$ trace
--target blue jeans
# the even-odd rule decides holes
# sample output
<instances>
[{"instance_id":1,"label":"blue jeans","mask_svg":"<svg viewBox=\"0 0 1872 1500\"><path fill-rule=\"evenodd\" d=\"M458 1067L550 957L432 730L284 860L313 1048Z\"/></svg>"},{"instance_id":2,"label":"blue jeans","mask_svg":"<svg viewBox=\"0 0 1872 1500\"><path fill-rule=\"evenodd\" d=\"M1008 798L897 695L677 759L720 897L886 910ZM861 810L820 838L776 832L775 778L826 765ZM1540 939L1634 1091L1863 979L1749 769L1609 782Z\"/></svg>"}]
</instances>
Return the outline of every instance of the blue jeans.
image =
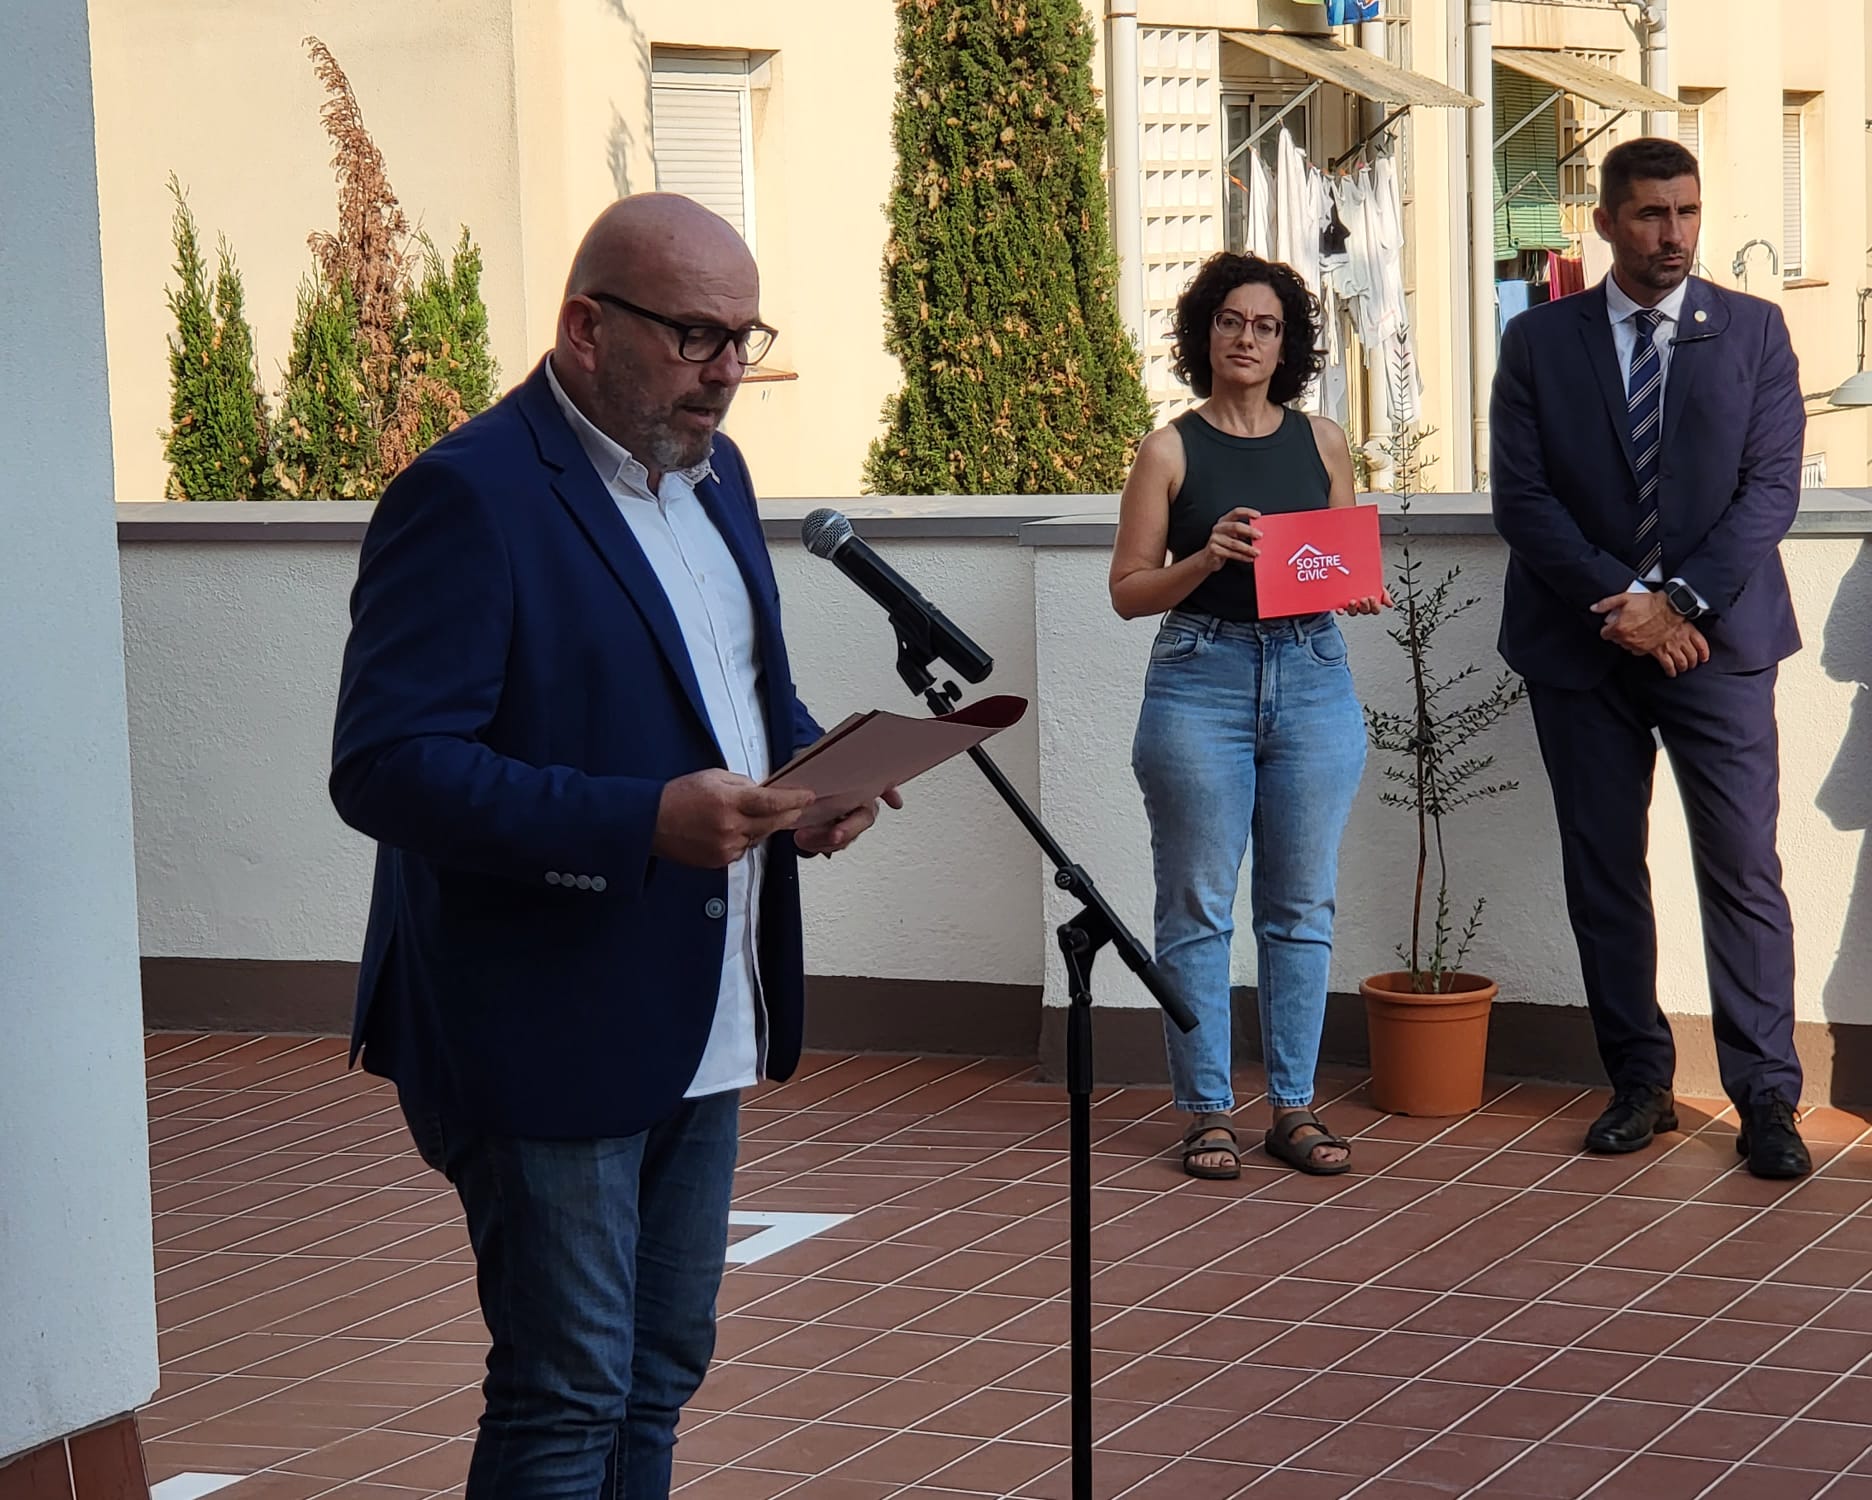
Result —
<instances>
[{"instance_id":1,"label":"blue jeans","mask_svg":"<svg viewBox=\"0 0 1872 1500\"><path fill-rule=\"evenodd\" d=\"M1339 845L1366 760L1366 727L1347 661L1347 645L1332 615L1237 625L1186 611L1171 611L1153 643L1132 761L1151 827L1156 890L1155 933L1158 966L1198 1016L1199 1027L1187 1036L1165 1021L1166 1046L1176 1106L1187 1112L1232 1110L1230 950L1241 865L1252 844L1251 911L1257 950L1257 989L1270 1104L1281 1109L1310 1104L1327 996Z\"/></svg>"},{"instance_id":2,"label":"blue jeans","mask_svg":"<svg viewBox=\"0 0 1872 1500\"><path fill-rule=\"evenodd\" d=\"M715 1344L715 1300L725 1263L728 1213L738 1144L738 1092L684 1100L671 1118L634 1137L573 1141L524 1140L465 1134L434 1118L405 1110L424 1161L450 1178L462 1200L477 1264L478 1298L492 1338L481 1419L465 1491L467 1500L662 1500L669 1495L677 1418L705 1375Z\"/></svg>"}]
</instances>

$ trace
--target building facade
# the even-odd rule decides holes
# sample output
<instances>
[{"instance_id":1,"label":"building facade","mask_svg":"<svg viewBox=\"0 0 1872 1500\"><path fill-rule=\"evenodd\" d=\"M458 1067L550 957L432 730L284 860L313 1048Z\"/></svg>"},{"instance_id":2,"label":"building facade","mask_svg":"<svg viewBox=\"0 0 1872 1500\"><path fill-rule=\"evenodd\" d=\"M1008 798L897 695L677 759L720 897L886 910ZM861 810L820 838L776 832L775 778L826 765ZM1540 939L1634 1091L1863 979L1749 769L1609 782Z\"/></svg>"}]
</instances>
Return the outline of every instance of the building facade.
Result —
<instances>
[{"instance_id":1,"label":"building facade","mask_svg":"<svg viewBox=\"0 0 1872 1500\"><path fill-rule=\"evenodd\" d=\"M1384 252L1338 272L1335 369L1319 398L1366 443L1377 485L1388 483L1381 439L1399 419L1433 427L1424 484L1460 490L1486 478L1486 390L1502 313L1549 293L1551 276L1596 278L1605 262L1589 220L1598 160L1612 143L1648 130L1677 133L1705 162L1702 275L1780 301L1793 331L1810 400L1809 482L1860 485L1868 462L1868 417L1826 399L1857 367L1871 228L1866 145L1871 2L1809 8L1720 0L1641 6L1596 0L1383 0L1378 19L1334 28L1326 5L1295 0L1087 0L1115 132L1113 203L1132 320L1161 418L1183 403L1168 373L1167 313L1201 257L1223 247L1291 250L1311 237L1296 230L1292 193L1325 193L1331 212L1380 198L1394 206L1361 237ZM881 262L892 161L893 9L885 0L720 0L706 7L669 0L328 0L313 19L283 0L234 7L217 0L91 0L107 325L119 498L161 494L170 270L168 173L176 172L207 235L225 234L243 268L266 384L277 385L310 232L331 223L335 193L303 31L311 23L345 66L408 216L446 243L466 223L485 252L484 288L503 382L520 380L550 344L565 268L584 225L616 194L659 186L697 195L742 227L763 266L765 315L783 337L730 418L766 494L850 495L899 370L884 351Z\"/></svg>"}]
</instances>

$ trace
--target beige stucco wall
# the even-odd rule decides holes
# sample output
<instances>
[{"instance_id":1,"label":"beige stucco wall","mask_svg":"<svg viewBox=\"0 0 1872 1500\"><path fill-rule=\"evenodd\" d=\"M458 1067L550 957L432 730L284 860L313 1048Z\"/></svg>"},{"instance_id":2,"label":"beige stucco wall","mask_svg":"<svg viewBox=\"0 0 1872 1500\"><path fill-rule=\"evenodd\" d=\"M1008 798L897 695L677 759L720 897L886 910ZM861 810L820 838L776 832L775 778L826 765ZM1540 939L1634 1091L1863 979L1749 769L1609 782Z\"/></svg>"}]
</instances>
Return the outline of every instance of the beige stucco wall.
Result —
<instances>
[{"instance_id":1,"label":"beige stucco wall","mask_svg":"<svg viewBox=\"0 0 1872 1500\"><path fill-rule=\"evenodd\" d=\"M166 288L172 277L167 173L179 174L205 233L226 232L242 265L264 378L274 389L289 342L295 289L309 261L305 235L332 222L336 192L317 112L323 97L300 41L309 29L326 41L347 71L407 215L446 243L466 221L486 252L485 294L504 381L518 381L550 345L569 258L588 223L617 194L655 187L648 86L651 46L725 47L772 53L770 87L755 91L753 115L757 250L764 274L764 315L783 332L769 363L800 378L746 387L729 427L751 450L762 491L777 495L849 493L897 368L884 352L880 265L891 163L892 13L887 5L848 0L799 7L731 0L700 6L677 0L328 0L313 12L284 0L93 0L91 10L118 494L124 500L159 498L164 476L158 432L167 422Z\"/></svg>"},{"instance_id":2,"label":"beige stucco wall","mask_svg":"<svg viewBox=\"0 0 1872 1500\"><path fill-rule=\"evenodd\" d=\"M752 112L757 254L763 273L763 316L782 331L768 364L800 378L744 387L727 427L748 448L762 493L788 496L850 493L897 368L883 350L882 263L885 205L893 160L889 119L894 95L892 8L869 0L826 0L810 5L781 5L755 0L515 0L520 49L519 84L529 340L541 352L549 344L565 270L578 236L612 195L655 187L648 86L652 47L722 47L770 54L771 84L755 91Z\"/></svg>"},{"instance_id":3,"label":"beige stucco wall","mask_svg":"<svg viewBox=\"0 0 1872 1500\"><path fill-rule=\"evenodd\" d=\"M503 376L517 381L550 343L568 257L590 218L617 193L654 186L647 71L653 46L728 47L769 55L769 75L752 102L757 244L767 317L783 331L769 364L799 378L748 385L729 420L768 496L851 494L898 368L884 350L880 268L892 160L893 11L880 0L781 5L761 0L409 0L326 0L312 12L292 0L91 0L108 343L119 498L155 498L164 479L157 434L167 418L168 171L181 175L205 231L228 233L243 265L267 383L276 385L310 230L330 224L334 193L316 83L299 41L316 29L347 67L406 209L445 240L467 221L487 252L486 295ZM1671 11L1671 86L1723 90L1706 114L1706 270L1720 285L1736 285L1728 264L1745 239L1780 237L1780 104L1784 88L1819 92L1810 157L1809 275L1826 283L1782 290L1757 251L1749 287L1784 302L1809 392L1826 393L1852 370L1868 229L1865 131L1868 3L1829 6L1827 23L1755 0L1676 0ZM1449 484L1452 454L1468 439L1467 145L1462 111L1417 110L1411 122L1416 315L1428 423L1439 430L1428 485ZM1621 12L1503 0L1494 7L1496 42L1621 51L1620 70L1638 76L1637 43ZM1317 26L1321 11L1289 0L1141 0L1141 26ZM1413 0L1411 56L1417 72L1460 86L1461 0ZM1830 484L1863 482L1872 417L1820 411L1808 447L1827 454Z\"/></svg>"},{"instance_id":4,"label":"beige stucco wall","mask_svg":"<svg viewBox=\"0 0 1872 1500\"><path fill-rule=\"evenodd\" d=\"M318 111L325 98L301 41L310 32L326 42L346 71L407 216L447 247L465 222L481 246L494 352L507 379L525 371L530 348L524 327L514 92L514 38L506 0L325 0L315 7L283 0L90 0L107 349L118 498L160 499L165 476L159 433L168 424L167 288L173 284L169 172L180 178L211 253L215 235L226 234L240 264L264 382L273 394L289 349L297 285L311 264L307 235L334 225L337 191Z\"/></svg>"}]
</instances>

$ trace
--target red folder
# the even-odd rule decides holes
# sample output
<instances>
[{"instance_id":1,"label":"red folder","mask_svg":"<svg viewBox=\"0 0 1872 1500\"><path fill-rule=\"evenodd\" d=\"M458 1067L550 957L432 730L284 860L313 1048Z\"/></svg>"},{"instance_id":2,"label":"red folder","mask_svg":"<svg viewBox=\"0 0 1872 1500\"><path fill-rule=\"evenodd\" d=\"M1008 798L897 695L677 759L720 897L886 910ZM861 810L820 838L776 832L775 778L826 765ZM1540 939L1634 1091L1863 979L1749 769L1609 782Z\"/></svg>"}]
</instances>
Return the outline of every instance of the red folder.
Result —
<instances>
[{"instance_id":1,"label":"red folder","mask_svg":"<svg viewBox=\"0 0 1872 1500\"><path fill-rule=\"evenodd\" d=\"M1253 523L1262 534L1254 567L1260 619L1273 619L1336 610L1358 600L1379 595L1384 587L1377 505L1366 505L1266 514Z\"/></svg>"}]
</instances>

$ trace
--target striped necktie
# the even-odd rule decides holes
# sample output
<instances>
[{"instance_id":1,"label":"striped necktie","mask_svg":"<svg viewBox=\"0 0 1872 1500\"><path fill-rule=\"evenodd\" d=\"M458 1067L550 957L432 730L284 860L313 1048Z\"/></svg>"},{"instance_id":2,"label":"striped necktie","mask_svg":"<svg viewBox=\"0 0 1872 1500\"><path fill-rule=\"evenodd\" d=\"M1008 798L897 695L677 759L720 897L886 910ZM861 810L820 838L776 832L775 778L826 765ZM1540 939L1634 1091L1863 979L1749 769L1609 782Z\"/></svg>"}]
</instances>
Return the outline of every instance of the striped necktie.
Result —
<instances>
[{"instance_id":1,"label":"striped necktie","mask_svg":"<svg viewBox=\"0 0 1872 1500\"><path fill-rule=\"evenodd\" d=\"M1663 378L1662 362L1654 339L1663 314L1646 308L1633 316L1636 333L1628 379L1628 406L1639 498L1635 538L1642 557L1638 571L1645 576L1662 563L1658 500Z\"/></svg>"}]
</instances>

